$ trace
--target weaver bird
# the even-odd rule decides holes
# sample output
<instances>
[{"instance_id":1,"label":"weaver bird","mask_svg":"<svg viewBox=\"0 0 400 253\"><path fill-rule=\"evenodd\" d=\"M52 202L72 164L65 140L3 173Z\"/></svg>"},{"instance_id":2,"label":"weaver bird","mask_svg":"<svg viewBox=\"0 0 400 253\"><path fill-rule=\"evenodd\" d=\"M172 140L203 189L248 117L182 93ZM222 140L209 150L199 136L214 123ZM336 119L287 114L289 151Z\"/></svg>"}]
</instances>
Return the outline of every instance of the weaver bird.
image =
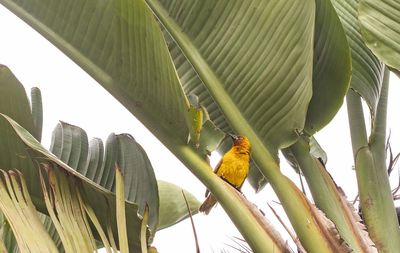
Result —
<instances>
[{"instance_id":1,"label":"weaver bird","mask_svg":"<svg viewBox=\"0 0 400 253\"><path fill-rule=\"evenodd\" d=\"M237 189L239 192L248 174L249 169L250 155L250 151L251 145L247 137L238 135L238 136L229 134L233 140L233 145L231 149L224 155L219 163L216 167L214 171L218 176L231 185L236 189ZM205 196L206 194L206 199L200 207L199 210L203 213L208 214L212 208L216 205L217 201L215 197L207 190Z\"/></svg>"}]
</instances>

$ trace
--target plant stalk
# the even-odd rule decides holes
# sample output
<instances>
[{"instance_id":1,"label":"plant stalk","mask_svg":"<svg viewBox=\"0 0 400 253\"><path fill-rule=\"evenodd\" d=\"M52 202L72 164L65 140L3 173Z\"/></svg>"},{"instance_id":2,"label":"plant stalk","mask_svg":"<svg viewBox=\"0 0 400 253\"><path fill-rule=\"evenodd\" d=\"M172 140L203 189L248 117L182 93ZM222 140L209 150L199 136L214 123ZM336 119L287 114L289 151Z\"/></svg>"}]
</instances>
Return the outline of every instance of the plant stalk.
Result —
<instances>
[{"instance_id":1,"label":"plant stalk","mask_svg":"<svg viewBox=\"0 0 400 253\"><path fill-rule=\"evenodd\" d=\"M400 231L397 216L392 197L386 166L385 147L386 139L386 118L389 72L386 68L378 105L369 142L365 145L366 140L359 139L360 135L357 131L356 125L360 125L363 120L360 115L362 115L361 98L353 92L347 96L349 102L347 106L354 105L348 108L350 128L353 145L353 149L358 185L360 196L360 203L364 220L371 238L380 252L397 252L400 248Z\"/></svg>"},{"instance_id":2,"label":"plant stalk","mask_svg":"<svg viewBox=\"0 0 400 253\"><path fill-rule=\"evenodd\" d=\"M254 216L247 206L243 204L239 197L239 193L213 173L211 168L193 149L186 145L179 146L173 146L172 149L174 153L202 182L212 193L230 217L235 225L241 233L246 241L254 252L290 252L285 242L276 233L274 229L263 226L261 222Z\"/></svg>"},{"instance_id":3,"label":"plant stalk","mask_svg":"<svg viewBox=\"0 0 400 253\"><path fill-rule=\"evenodd\" d=\"M300 138L297 143L291 146L291 150L297 161L305 177L310 190L317 207L323 211L330 220L334 222L338 231L341 236L349 245L354 252L369 252L371 249L371 242L366 234L362 229L356 216L355 210L350 207L351 204L347 202L343 193L339 192L337 185L327 171L324 165L316 158L311 155L309 151L310 147L308 141L304 138Z\"/></svg>"}]
</instances>

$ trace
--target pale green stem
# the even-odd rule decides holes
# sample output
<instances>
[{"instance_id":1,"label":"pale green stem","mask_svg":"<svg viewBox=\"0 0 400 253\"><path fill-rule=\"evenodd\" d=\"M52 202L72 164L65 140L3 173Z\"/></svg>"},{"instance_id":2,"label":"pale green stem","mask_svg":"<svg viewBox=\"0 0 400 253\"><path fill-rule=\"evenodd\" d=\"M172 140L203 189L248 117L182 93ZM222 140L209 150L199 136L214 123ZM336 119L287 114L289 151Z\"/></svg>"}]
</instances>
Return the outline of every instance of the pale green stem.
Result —
<instances>
[{"instance_id":1,"label":"pale green stem","mask_svg":"<svg viewBox=\"0 0 400 253\"><path fill-rule=\"evenodd\" d=\"M323 164L309 153L309 142L305 138L300 138L298 142L291 146L290 148L304 175L314 200L318 208L322 210L330 220L334 222L341 236L355 252L367 252L370 247L357 222L353 215L353 210L350 209L344 197L340 195L336 185L332 178L326 170Z\"/></svg>"},{"instance_id":2,"label":"pale green stem","mask_svg":"<svg viewBox=\"0 0 400 253\"><path fill-rule=\"evenodd\" d=\"M369 143L370 148L374 155L375 160L379 160L378 162L382 168L386 171L386 132L387 110L387 106L389 86L389 76L390 72L386 67L384 74L384 77L381 89L380 98L377 107L376 116L375 116L370 138Z\"/></svg>"},{"instance_id":3,"label":"pale green stem","mask_svg":"<svg viewBox=\"0 0 400 253\"><path fill-rule=\"evenodd\" d=\"M368 141L366 128L365 123L362 106L361 99L357 93L351 89L349 89L346 98L349 123L350 128L352 147L353 151L353 155L355 158L360 147L364 147L368 145Z\"/></svg>"},{"instance_id":4,"label":"pale green stem","mask_svg":"<svg viewBox=\"0 0 400 253\"><path fill-rule=\"evenodd\" d=\"M386 69L384 79L381 90L380 98L377 109L369 144L364 145L365 140L359 140L360 134L355 126L360 124L362 119L358 116L362 114L361 102L354 102L361 99L354 94L347 97L348 102L348 107L352 105L359 105L348 109L349 113L349 120L355 158L355 162L356 172L360 197L360 203L364 220L371 238L374 242L380 252L398 252L400 248L400 231L391 191L385 162L386 122L387 101L388 87L388 70Z\"/></svg>"}]
</instances>

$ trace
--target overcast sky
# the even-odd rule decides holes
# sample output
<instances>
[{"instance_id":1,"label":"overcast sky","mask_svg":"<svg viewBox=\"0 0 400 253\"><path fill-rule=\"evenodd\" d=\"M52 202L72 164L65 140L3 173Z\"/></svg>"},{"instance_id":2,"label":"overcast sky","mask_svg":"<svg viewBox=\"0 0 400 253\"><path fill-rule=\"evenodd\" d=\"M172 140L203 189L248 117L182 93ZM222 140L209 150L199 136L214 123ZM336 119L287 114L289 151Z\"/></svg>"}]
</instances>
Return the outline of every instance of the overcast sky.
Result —
<instances>
[{"instance_id":1,"label":"overcast sky","mask_svg":"<svg viewBox=\"0 0 400 253\"><path fill-rule=\"evenodd\" d=\"M43 141L45 147L49 147L51 133L59 120L82 127L87 132L89 137L101 137L104 141L111 132L120 133L129 133L141 144L146 151L154 168L157 178L177 184L193 193L199 200L203 202L205 188L157 139L116 100L110 95L95 81L57 49L29 27L0 5L0 64L7 65L24 85L29 94L31 87L38 86L42 92L44 111L44 118ZM328 169L336 181L345 191L351 200L357 192L354 172L352 168L352 155L346 110L342 108L333 121L323 130L317 134L317 139L328 154ZM217 207L207 216L200 214L195 216L195 221L203 253L216 251L223 248L230 249L225 244L235 245L231 240L233 236L240 236L221 208ZM162 252L194 252L194 243L190 224L187 220L175 226L161 231L156 234L154 245ZM400 83L395 77L391 78L388 125L391 130L393 148L396 153L400 151L400 138L399 107ZM268 219L277 224L277 222L265 204L276 198L268 186L260 193L256 195L246 182L243 189L245 195L267 213ZM298 177L285 163L282 167L283 172L288 175L298 184ZM279 231L285 234L281 226L277 225ZM277 210L281 210L277 204L272 204Z\"/></svg>"}]
</instances>

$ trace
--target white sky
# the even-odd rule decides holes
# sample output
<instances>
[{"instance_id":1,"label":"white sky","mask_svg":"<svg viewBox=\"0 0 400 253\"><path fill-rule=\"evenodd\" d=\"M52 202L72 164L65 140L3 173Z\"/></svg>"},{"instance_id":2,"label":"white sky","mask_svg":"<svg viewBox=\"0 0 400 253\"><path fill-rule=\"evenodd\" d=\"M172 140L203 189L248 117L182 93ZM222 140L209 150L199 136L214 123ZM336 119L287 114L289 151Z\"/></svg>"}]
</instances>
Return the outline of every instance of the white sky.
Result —
<instances>
[{"instance_id":1,"label":"white sky","mask_svg":"<svg viewBox=\"0 0 400 253\"><path fill-rule=\"evenodd\" d=\"M44 117L43 142L45 147L49 147L52 131L59 120L82 127L87 132L89 137L101 137L104 141L111 132L120 133L130 133L145 149L153 165L157 178L177 184L193 193L199 200L203 202L205 188L153 135L120 104L89 76L54 46L0 5L0 64L7 65L24 85L29 95L30 88L36 86L41 89L44 107ZM357 192L354 172L352 168L352 155L346 110L342 108L333 121L323 130L316 135L317 139L328 154L328 169L336 181L345 191L351 201ZM194 217L202 253L213 252L219 252L221 248L230 249L225 244L235 245L231 240L232 236L240 236L221 208L217 207L207 216L200 214ZM187 220L177 225L157 233L153 244L161 252L195 252L194 242L190 222ZM395 152L400 152L399 139L400 135L399 106L400 83L392 76L389 99L388 126L391 130L392 144ZM268 218L275 224L278 224L266 205L275 197L269 186L256 196L250 186L246 183L243 189L244 194L266 212ZM298 176L284 163L281 170L298 184ZM393 177L396 184L398 176L395 171ZM278 231L283 231L281 226L277 225ZM273 203L277 210L281 210L278 205Z\"/></svg>"}]
</instances>

